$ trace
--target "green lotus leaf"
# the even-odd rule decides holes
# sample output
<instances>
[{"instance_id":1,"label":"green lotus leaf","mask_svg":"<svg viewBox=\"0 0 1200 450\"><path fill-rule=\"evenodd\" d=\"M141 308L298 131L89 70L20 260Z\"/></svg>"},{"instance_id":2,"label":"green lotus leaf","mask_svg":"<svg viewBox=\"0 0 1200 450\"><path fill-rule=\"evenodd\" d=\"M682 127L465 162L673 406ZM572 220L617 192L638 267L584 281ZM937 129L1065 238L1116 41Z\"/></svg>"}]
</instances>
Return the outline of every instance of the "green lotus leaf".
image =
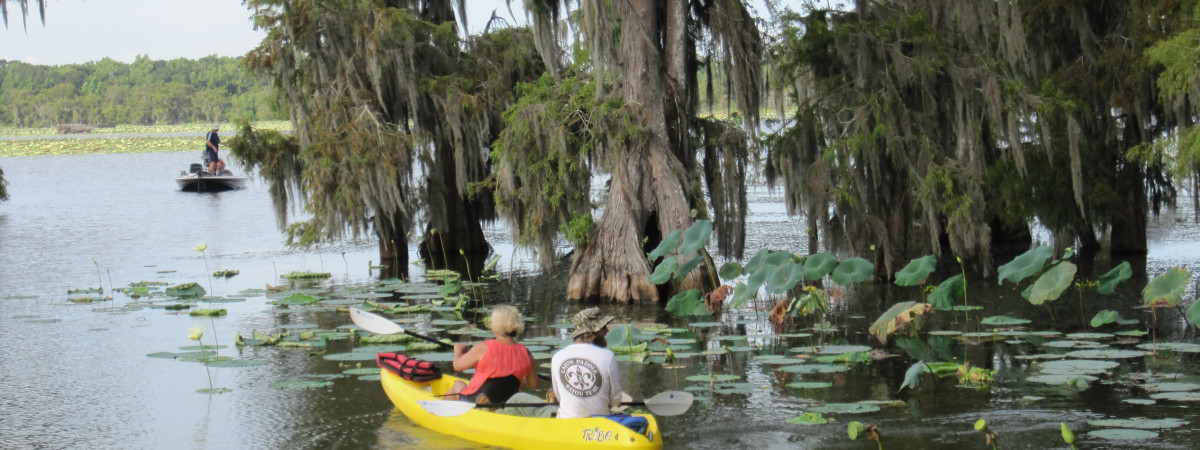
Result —
<instances>
[{"instance_id":1,"label":"green lotus leaf","mask_svg":"<svg viewBox=\"0 0 1200 450\"><path fill-rule=\"evenodd\" d=\"M689 381L698 382L715 383L722 382L735 381L740 379L740 376L727 374L702 374L698 375L694 375L686 377L685 380Z\"/></svg>"},{"instance_id":2,"label":"green lotus leaf","mask_svg":"<svg viewBox=\"0 0 1200 450\"><path fill-rule=\"evenodd\" d=\"M743 271L743 267L740 263L733 261L723 264L719 271L719 276L721 279L726 281L734 279L742 275Z\"/></svg>"},{"instance_id":3,"label":"green lotus leaf","mask_svg":"<svg viewBox=\"0 0 1200 450\"><path fill-rule=\"evenodd\" d=\"M852 257L840 262L833 270L830 275L831 279L837 284L845 286L854 283L859 283L871 279L874 273L875 267L870 261L860 257Z\"/></svg>"},{"instance_id":4,"label":"green lotus leaf","mask_svg":"<svg viewBox=\"0 0 1200 450\"><path fill-rule=\"evenodd\" d=\"M675 270L674 279L676 282L680 282L684 281L690 272L691 272L702 263L708 259L704 254L698 254L690 260L682 264Z\"/></svg>"},{"instance_id":5,"label":"green lotus leaf","mask_svg":"<svg viewBox=\"0 0 1200 450\"><path fill-rule=\"evenodd\" d=\"M830 274L838 265L838 259L831 253L827 251L809 255L805 260L803 265L804 269L803 274L805 280L818 280Z\"/></svg>"},{"instance_id":6,"label":"green lotus leaf","mask_svg":"<svg viewBox=\"0 0 1200 450\"><path fill-rule=\"evenodd\" d=\"M934 308L942 310L948 310L952 308L955 301L962 298L963 293L964 279L961 273L945 280L937 286L933 293L928 296L927 300Z\"/></svg>"},{"instance_id":7,"label":"green lotus leaf","mask_svg":"<svg viewBox=\"0 0 1200 450\"><path fill-rule=\"evenodd\" d=\"M1092 359L1125 359L1145 356L1146 352L1142 351L1118 349L1097 349L1095 350L1078 350L1067 353L1065 356L1069 358Z\"/></svg>"},{"instance_id":8,"label":"green lotus leaf","mask_svg":"<svg viewBox=\"0 0 1200 450\"><path fill-rule=\"evenodd\" d=\"M1031 322L1030 320L1006 316L993 316L982 319L980 323L983 325L1004 326L1023 325Z\"/></svg>"},{"instance_id":9,"label":"green lotus leaf","mask_svg":"<svg viewBox=\"0 0 1200 450\"><path fill-rule=\"evenodd\" d=\"M1149 383L1141 386L1146 390L1156 392L1183 392L1200 390L1200 384L1181 382L1163 382L1161 383Z\"/></svg>"},{"instance_id":10,"label":"green lotus leaf","mask_svg":"<svg viewBox=\"0 0 1200 450\"><path fill-rule=\"evenodd\" d=\"M319 300L315 297L299 293L295 293L283 299L270 302L269 303L280 305L286 305L290 306L297 305L307 305L317 303Z\"/></svg>"},{"instance_id":11,"label":"green lotus leaf","mask_svg":"<svg viewBox=\"0 0 1200 450\"><path fill-rule=\"evenodd\" d=\"M936 267L936 258L933 254L922 257L913 259L901 270L895 274L895 284L899 286L914 286L923 284Z\"/></svg>"},{"instance_id":12,"label":"green lotus leaf","mask_svg":"<svg viewBox=\"0 0 1200 450\"><path fill-rule=\"evenodd\" d=\"M678 267L678 260L674 257L668 257L656 266L654 272L650 275L649 280L652 283L658 285L665 283L671 279Z\"/></svg>"},{"instance_id":13,"label":"green lotus leaf","mask_svg":"<svg viewBox=\"0 0 1200 450\"><path fill-rule=\"evenodd\" d=\"M1200 392L1194 391L1173 391L1169 392L1164 392L1153 394L1149 397L1156 400L1166 400L1190 402L1200 401Z\"/></svg>"},{"instance_id":14,"label":"green lotus leaf","mask_svg":"<svg viewBox=\"0 0 1200 450\"><path fill-rule=\"evenodd\" d=\"M671 297L666 306L666 310L677 316L700 315L706 315L710 314L704 304L702 293L696 289L692 289L678 293Z\"/></svg>"},{"instance_id":15,"label":"green lotus leaf","mask_svg":"<svg viewBox=\"0 0 1200 450\"><path fill-rule=\"evenodd\" d=\"M998 268L998 284L1002 284L1006 280L1014 283L1018 283L1040 271L1044 265L1045 261L1053 255L1053 249L1048 246L1038 246L1018 256L1008 263L1003 265Z\"/></svg>"},{"instance_id":16,"label":"green lotus leaf","mask_svg":"<svg viewBox=\"0 0 1200 450\"><path fill-rule=\"evenodd\" d=\"M1129 261L1125 261L1099 277L1098 281L1097 292L1103 295L1112 294L1115 290L1116 286L1122 282L1132 277L1132 272Z\"/></svg>"},{"instance_id":17,"label":"green lotus leaf","mask_svg":"<svg viewBox=\"0 0 1200 450\"><path fill-rule=\"evenodd\" d=\"M780 294L786 292L795 286L798 281L793 279L798 275L802 278L804 269L802 265L789 261L774 268L764 281L766 285L766 290L768 294Z\"/></svg>"},{"instance_id":18,"label":"green lotus leaf","mask_svg":"<svg viewBox=\"0 0 1200 450\"><path fill-rule=\"evenodd\" d=\"M833 420L823 418L822 414L810 412L788 419L786 422L790 424L807 425L817 425L831 422Z\"/></svg>"},{"instance_id":19,"label":"green lotus leaf","mask_svg":"<svg viewBox=\"0 0 1200 450\"><path fill-rule=\"evenodd\" d=\"M834 364L799 364L795 365L786 366L774 368L782 372L808 374L815 373L829 373L844 372L849 370L850 366Z\"/></svg>"},{"instance_id":20,"label":"green lotus leaf","mask_svg":"<svg viewBox=\"0 0 1200 450\"><path fill-rule=\"evenodd\" d=\"M1135 429L1111 428L1109 429L1104 429L1091 431L1086 434L1089 436L1103 439L1114 440L1140 440L1153 439L1158 437L1158 433L1152 431Z\"/></svg>"},{"instance_id":21,"label":"green lotus leaf","mask_svg":"<svg viewBox=\"0 0 1200 450\"><path fill-rule=\"evenodd\" d=\"M1142 294L1145 306L1153 307L1164 306L1174 306L1178 304L1191 278L1191 273L1180 267L1174 267L1157 276L1143 289Z\"/></svg>"},{"instance_id":22,"label":"green lotus leaf","mask_svg":"<svg viewBox=\"0 0 1200 450\"><path fill-rule=\"evenodd\" d=\"M1031 304L1040 305L1047 301L1052 301L1057 299L1066 289L1072 285L1077 269L1076 265L1072 263L1064 261L1055 265L1038 277L1036 281L1032 284L1028 300Z\"/></svg>"},{"instance_id":23,"label":"green lotus leaf","mask_svg":"<svg viewBox=\"0 0 1200 450\"><path fill-rule=\"evenodd\" d=\"M808 408L807 412L820 413L828 413L855 414L875 412L880 410L880 406L866 403L831 403L825 405Z\"/></svg>"},{"instance_id":24,"label":"green lotus leaf","mask_svg":"<svg viewBox=\"0 0 1200 450\"><path fill-rule=\"evenodd\" d=\"M1040 369L1042 374L1086 375L1104 373L1120 365L1118 362L1105 360L1090 360L1066 359L1065 360L1049 361L1040 363Z\"/></svg>"},{"instance_id":25,"label":"green lotus leaf","mask_svg":"<svg viewBox=\"0 0 1200 450\"><path fill-rule=\"evenodd\" d=\"M682 242L679 244L678 253L684 255L688 255L701 249L707 246L713 227L713 223L708 220L701 219L694 222L683 234Z\"/></svg>"},{"instance_id":26,"label":"green lotus leaf","mask_svg":"<svg viewBox=\"0 0 1200 450\"><path fill-rule=\"evenodd\" d=\"M1091 319L1090 324L1092 327L1097 328L1107 324L1114 323L1121 319L1121 316L1118 312L1110 310L1103 310L1099 312Z\"/></svg>"},{"instance_id":27,"label":"green lotus leaf","mask_svg":"<svg viewBox=\"0 0 1200 450\"><path fill-rule=\"evenodd\" d=\"M786 387L800 389L823 389L832 387L832 382L794 382L786 385Z\"/></svg>"},{"instance_id":28,"label":"green lotus leaf","mask_svg":"<svg viewBox=\"0 0 1200 450\"><path fill-rule=\"evenodd\" d=\"M205 295L207 293L202 286L194 282L190 282L173 286L170 286L165 289L165 295L173 297L196 297Z\"/></svg>"},{"instance_id":29,"label":"green lotus leaf","mask_svg":"<svg viewBox=\"0 0 1200 450\"><path fill-rule=\"evenodd\" d=\"M1147 343L1136 345L1137 348L1149 351L1171 351L1185 353L1200 353L1200 344L1190 343Z\"/></svg>"},{"instance_id":30,"label":"green lotus leaf","mask_svg":"<svg viewBox=\"0 0 1200 450\"><path fill-rule=\"evenodd\" d=\"M1090 421L1087 424L1097 427L1110 427L1140 429L1164 429L1180 427L1189 423L1188 421L1174 418L1156 419L1139 418L1137 419L1106 419Z\"/></svg>"}]
</instances>

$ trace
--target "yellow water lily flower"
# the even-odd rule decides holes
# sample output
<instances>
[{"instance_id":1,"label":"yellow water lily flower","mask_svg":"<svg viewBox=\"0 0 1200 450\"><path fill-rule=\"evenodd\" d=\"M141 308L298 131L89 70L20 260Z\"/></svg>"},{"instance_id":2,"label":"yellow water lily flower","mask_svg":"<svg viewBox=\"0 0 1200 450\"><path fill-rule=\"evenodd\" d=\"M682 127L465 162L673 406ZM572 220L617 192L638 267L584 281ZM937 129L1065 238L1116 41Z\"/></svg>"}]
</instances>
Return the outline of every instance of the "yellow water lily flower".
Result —
<instances>
[{"instance_id":1,"label":"yellow water lily flower","mask_svg":"<svg viewBox=\"0 0 1200 450\"><path fill-rule=\"evenodd\" d=\"M202 252L206 250L208 245L206 241L193 248L197 252Z\"/></svg>"},{"instance_id":2,"label":"yellow water lily flower","mask_svg":"<svg viewBox=\"0 0 1200 450\"><path fill-rule=\"evenodd\" d=\"M189 334L188 336L190 340L199 341L202 337L205 330L203 327L196 326L189 329Z\"/></svg>"}]
</instances>

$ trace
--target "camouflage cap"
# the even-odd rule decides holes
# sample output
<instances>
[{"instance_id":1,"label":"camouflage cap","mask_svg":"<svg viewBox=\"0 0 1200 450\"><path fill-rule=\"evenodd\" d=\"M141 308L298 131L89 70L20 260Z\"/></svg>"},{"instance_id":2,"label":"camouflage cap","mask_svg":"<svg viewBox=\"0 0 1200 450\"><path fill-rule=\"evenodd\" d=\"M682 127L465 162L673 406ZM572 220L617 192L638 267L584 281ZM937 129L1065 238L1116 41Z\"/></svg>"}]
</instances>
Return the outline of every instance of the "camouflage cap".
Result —
<instances>
[{"instance_id":1,"label":"camouflage cap","mask_svg":"<svg viewBox=\"0 0 1200 450\"><path fill-rule=\"evenodd\" d=\"M602 316L599 308L593 307L581 311L574 316L572 320L576 328L570 336L573 339L582 334L595 332L603 328L616 318L613 316Z\"/></svg>"}]
</instances>

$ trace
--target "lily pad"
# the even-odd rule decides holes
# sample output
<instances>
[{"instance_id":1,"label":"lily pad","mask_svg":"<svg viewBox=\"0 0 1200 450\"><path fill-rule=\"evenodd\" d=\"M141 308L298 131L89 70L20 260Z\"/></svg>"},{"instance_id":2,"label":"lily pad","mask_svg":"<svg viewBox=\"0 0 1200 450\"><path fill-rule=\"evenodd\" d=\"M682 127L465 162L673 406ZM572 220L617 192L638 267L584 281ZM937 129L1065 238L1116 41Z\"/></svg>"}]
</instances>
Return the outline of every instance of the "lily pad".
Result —
<instances>
[{"instance_id":1,"label":"lily pad","mask_svg":"<svg viewBox=\"0 0 1200 450\"><path fill-rule=\"evenodd\" d=\"M1104 360L1092 360L1066 359L1065 360L1049 361L1040 363L1040 369L1043 374L1097 374L1106 372L1111 369L1119 366L1119 362Z\"/></svg>"},{"instance_id":2,"label":"lily pad","mask_svg":"<svg viewBox=\"0 0 1200 450\"><path fill-rule=\"evenodd\" d=\"M783 372L807 374L808 373L829 373L844 372L849 370L851 366L832 364L800 364L781 367L775 369Z\"/></svg>"},{"instance_id":3,"label":"lily pad","mask_svg":"<svg viewBox=\"0 0 1200 450\"><path fill-rule=\"evenodd\" d=\"M1176 392L1195 391L1200 390L1200 384L1179 382L1165 382L1161 383L1149 383L1142 386L1145 390L1156 392Z\"/></svg>"},{"instance_id":4,"label":"lily pad","mask_svg":"<svg viewBox=\"0 0 1200 450\"><path fill-rule=\"evenodd\" d=\"M231 360L215 361L206 364L210 367L248 367L266 365L270 363L270 360L258 359L229 359Z\"/></svg>"},{"instance_id":5,"label":"lily pad","mask_svg":"<svg viewBox=\"0 0 1200 450\"><path fill-rule=\"evenodd\" d=\"M1175 428L1188 424L1190 422L1179 419L1172 418L1162 419L1154 419L1138 418L1136 419L1108 419L1089 421L1088 424L1097 427L1109 427L1139 429L1147 430Z\"/></svg>"},{"instance_id":6,"label":"lily pad","mask_svg":"<svg viewBox=\"0 0 1200 450\"><path fill-rule=\"evenodd\" d=\"M993 316L982 319L980 323L983 325L1004 326L1008 326L1021 325L1031 323L1031 320L1018 318L1007 316Z\"/></svg>"},{"instance_id":7,"label":"lily pad","mask_svg":"<svg viewBox=\"0 0 1200 450\"><path fill-rule=\"evenodd\" d=\"M1152 439L1158 437L1158 433L1152 431L1135 429L1111 428L1091 431L1086 435L1094 437L1111 440L1139 440Z\"/></svg>"},{"instance_id":8,"label":"lily pad","mask_svg":"<svg viewBox=\"0 0 1200 450\"><path fill-rule=\"evenodd\" d=\"M1149 351L1170 351L1186 353L1200 353L1200 344L1188 343L1168 343L1148 343L1137 345L1137 348Z\"/></svg>"},{"instance_id":9,"label":"lily pad","mask_svg":"<svg viewBox=\"0 0 1200 450\"><path fill-rule=\"evenodd\" d=\"M816 425L828 423L832 421L831 419L825 419L821 413L809 412L787 420L786 422L790 424L807 425Z\"/></svg>"},{"instance_id":10,"label":"lily pad","mask_svg":"<svg viewBox=\"0 0 1200 450\"><path fill-rule=\"evenodd\" d=\"M1190 402L1200 401L1200 392L1194 391L1187 392L1164 392L1153 394L1149 397L1156 400L1166 400Z\"/></svg>"},{"instance_id":11,"label":"lily pad","mask_svg":"<svg viewBox=\"0 0 1200 450\"><path fill-rule=\"evenodd\" d=\"M1078 350L1067 353L1065 356L1070 358L1091 359L1124 359L1140 357L1147 354L1143 351L1118 349L1098 349L1096 350Z\"/></svg>"},{"instance_id":12,"label":"lily pad","mask_svg":"<svg viewBox=\"0 0 1200 450\"><path fill-rule=\"evenodd\" d=\"M1153 405L1157 403L1157 400L1147 399L1123 399L1122 402L1125 403L1137 405Z\"/></svg>"},{"instance_id":13,"label":"lily pad","mask_svg":"<svg viewBox=\"0 0 1200 450\"><path fill-rule=\"evenodd\" d=\"M833 413L854 414L875 412L880 410L879 406L873 404L861 403L832 403L824 405L808 408L807 412L816 413Z\"/></svg>"},{"instance_id":14,"label":"lily pad","mask_svg":"<svg viewBox=\"0 0 1200 450\"><path fill-rule=\"evenodd\" d=\"M726 374L702 374L700 375L694 375L684 378L688 381L699 382L723 382L739 380L741 376Z\"/></svg>"},{"instance_id":15,"label":"lily pad","mask_svg":"<svg viewBox=\"0 0 1200 450\"><path fill-rule=\"evenodd\" d=\"M792 388L803 389L823 389L832 387L832 382L794 382L786 385L786 387Z\"/></svg>"},{"instance_id":16,"label":"lily pad","mask_svg":"<svg viewBox=\"0 0 1200 450\"><path fill-rule=\"evenodd\" d=\"M1061 374L1043 374L1028 377L1025 381L1053 385L1070 385L1075 384L1077 379L1081 379L1089 383L1098 380L1098 378L1093 376L1087 375Z\"/></svg>"}]
</instances>

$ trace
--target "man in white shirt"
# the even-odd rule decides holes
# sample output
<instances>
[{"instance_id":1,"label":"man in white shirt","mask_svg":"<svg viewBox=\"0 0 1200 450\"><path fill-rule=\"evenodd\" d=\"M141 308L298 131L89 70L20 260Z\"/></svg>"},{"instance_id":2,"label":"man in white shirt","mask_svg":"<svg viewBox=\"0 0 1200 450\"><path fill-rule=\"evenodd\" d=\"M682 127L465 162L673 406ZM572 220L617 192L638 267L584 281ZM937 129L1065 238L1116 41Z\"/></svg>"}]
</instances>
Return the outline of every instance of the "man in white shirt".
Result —
<instances>
[{"instance_id":1,"label":"man in white shirt","mask_svg":"<svg viewBox=\"0 0 1200 450\"><path fill-rule=\"evenodd\" d=\"M614 316L602 316L599 308L590 308L577 313L572 320L576 328L571 335L575 342L560 350L551 359L551 375L554 393L559 403L557 418L575 418L610 414L610 408L620 405L622 389L618 364L612 351L606 348L607 344L605 337L608 332L608 324L613 320Z\"/></svg>"}]
</instances>

